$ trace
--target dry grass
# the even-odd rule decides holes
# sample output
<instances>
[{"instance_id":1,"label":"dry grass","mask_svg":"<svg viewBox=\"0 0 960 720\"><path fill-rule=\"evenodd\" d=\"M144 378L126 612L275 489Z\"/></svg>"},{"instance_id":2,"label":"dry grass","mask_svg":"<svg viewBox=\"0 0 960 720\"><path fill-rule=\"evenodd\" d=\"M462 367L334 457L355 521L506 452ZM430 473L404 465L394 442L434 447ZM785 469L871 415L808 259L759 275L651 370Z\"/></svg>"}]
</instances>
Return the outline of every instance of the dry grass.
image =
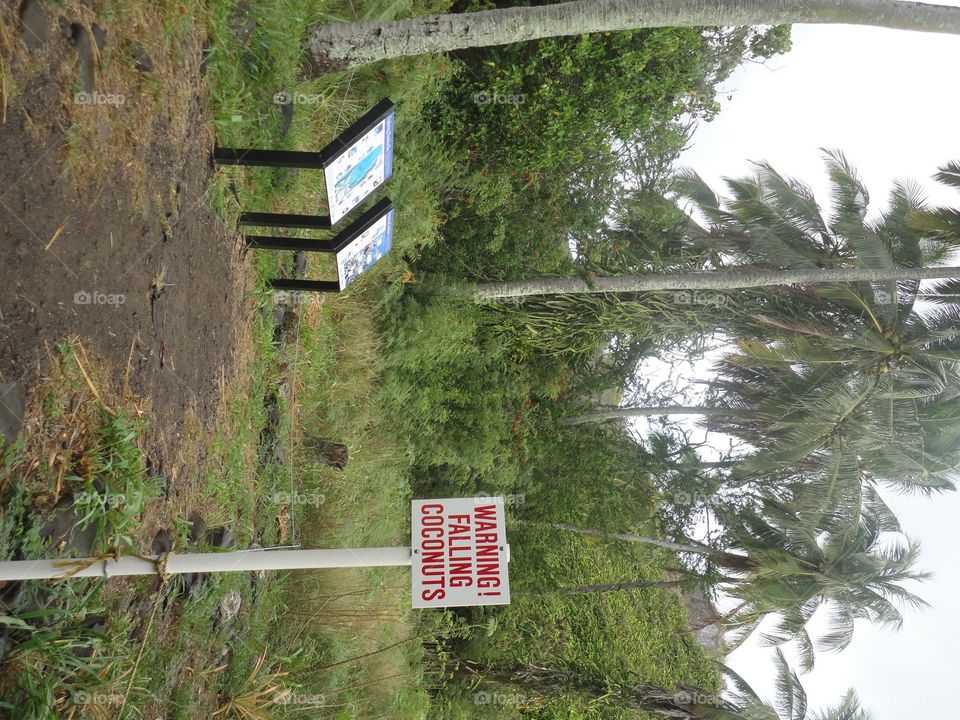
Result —
<instances>
[{"instance_id":1,"label":"dry grass","mask_svg":"<svg viewBox=\"0 0 960 720\"><path fill-rule=\"evenodd\" d=\"M213 718L222 715L240 720L271 720L270 707L283 702L292 692L284 686L283 679L288 673L264 665L268 650L264 650L257 660L241 691L229 698L213 713Z\"/></svg>"},{"instance_id":2,"label":"dry grass","mask_svg":"<svg viewBox=\"0 0 960 720\"><path fill-rule=\"evenodd\" d=\"M91 28L96 24L106 32L106 45L95 54L95 91L111 101L82 103L76 100L78 81L74 51L61 59L59 46L49 42L40 51L29 52L17 34L18 20L10 2L0 12L0 114L4 119L18 96L18 88L43 75L45 87L54 82L64 88L54 108L37 125L26 116L27 127L39 136L44 131L67 129L67 155L62 159L79 187L94 198L108 181L122 180L131 188L134 212L150 211L162 222L166 220L162 209L170 205L166 187L159 192L149 182L151 163L162 162L178 167L182 164L181 149L194 144L196 132L206 133L209 146L213 144L213 131L208 123L196 122L196 98L207 92L198 72L205 31L206 4L191 0L171 0L114 2L98 11L82 0L63 0L54 7L47 6L50 35L57 35L59 18L83 28L95 49ZM137 69L134 47L148 54L153 67L146 73Z\"/></svg>"},{"instance_id":3,"label":"dry grass","mask_svg":"<svg viewBox=\"0 0 960 720\"><path fill-rule=\"evenodd\" d=\"M6 7L0 7L0 124L7 124L7 114L10 101L16 95L17 89L11 70L14 54L19 44L15 40L11 29L16 21L13 12L12 4L7 4Z\"/></svg>"},{"instance_id":4,"label":"dry grass","mask_svg":"<svg viewBox=\"0 0 960 720\"><path fill-rule=\"evenodd\" d=\"M202 43L202 30L192 24L191 18L203 17L200 4L163 1L152 3L135 2L114 4L116 15L107 19L98 16L80 0L67 0L65 5L71 19L88 30L95 22L107 32L108 42L100 54L97 79L97 91L123 98L122 104L81 105L67 101L70 124L68 162L80 187L94 188L108 179L120 168L131 187L136 209L142 209L147 202L160 215L170 201L148 185L149 165L152 154L162 147L168 156L164 160L176 166L180 164L178 139L186 138L195 95L203 89L196 79ZM131 49L134 45L148 54L153 64L151 72L139 72Z\"/></svg>"},{"instance_id":5,"label":"dry grass","mask_svg":"<svg viewBox=\"0 0 960 720\"><path fill-rule=\"evenodd\" d=\"M26 446L10 469L9 476L23 478L27 489L38 492L37 504L40 508L53 506L60 498L66 477L87 477L91 470L94 452L99 443L100 409L117 400L110 390L111 368L102 360L85 354L78 340L74 339L64 344L60 354L48 347L49 369L47 376L38 382L27 402L23 432ZM137 412L136 403L127 403L132 412Z\"/></svg>"}]
</instances>

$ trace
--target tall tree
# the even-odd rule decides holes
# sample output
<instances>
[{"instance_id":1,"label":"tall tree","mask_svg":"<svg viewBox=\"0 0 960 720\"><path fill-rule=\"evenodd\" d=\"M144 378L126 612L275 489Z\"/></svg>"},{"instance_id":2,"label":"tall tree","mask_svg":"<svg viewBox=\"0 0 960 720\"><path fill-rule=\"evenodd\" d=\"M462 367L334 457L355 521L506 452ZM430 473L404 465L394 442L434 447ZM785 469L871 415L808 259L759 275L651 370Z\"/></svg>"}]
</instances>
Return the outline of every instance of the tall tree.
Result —
<instances>
[{"instance_id":1,"label":"tall tree","mask_svg":"<svg viewBox=\"0 0 960 720\"><path fill-rule=\"evenodd\" d=\"M798 464L797 481L817 482L834 514L858 503L861 480L878 479L929 492L950 488L960 459L960 415L954 412L960 349L960 311L954 281L923 289L918 281L902 279L881 284L862 282L814 285L789 293L782 304L727 323L732 333L747 337L717 365L718 376L709 383L720 398L720 407L636 407L604 408L564 420L570 425L633 416L699 414L708 428L736 436L756 450L739 469L742 475L772 476ZM690 242L716 249L715 264L816 273L834 270L888 271L899 266L919 270L943 261L956 247L959 237L951 231L955 210L928 208L919 190L908 183L895 184L886 210L877 220L867 220L868 193L861 180L840 152L827 153L827 167L832 183L833 211L823 215L810 188L761 163L755 176L727 181L733 197L720 199L695 173L682 174L675 187L707 219L704 226L690 220ZM958 176L947 166L937 178L947 182ZM921 301L933 301L934 309L922 308ZM737 275L726 268L717 275Z\"/></svg>"},{"instance_id":2,"label":"tall tree","mask_svg":"<svg viewBox=\"0 0 960 720\"><path fill-rule=\"evenodd\" d=\"M904 544L889 545L883 534L900 529L895 519L876 494L869 492L863 510L825 534L808 524L796 511L773 499L766 499L759 510L738 508L736 513L720 513L725 523L727 547L717 547L687 539L681 542L625 533L610 533L597 529L554 524L557 529L618 540L648 544L677 552L703 556L722 572L721 579L730 595L744 602L734 619L742 640L768 615L778 616L775 627L763 635L772 645L796 640L806 669L813 667L814 644L805 627L816 610L824 606L831 610L831 628L819 641L820 649L839 652L852 640L855 619L864 619L897 629L903 622L898 605L925 607L925 602L904 588L904 583L926 579L928 574L914 570L920 546L910 539Z\"/></svg>"},{"instance_id":3,"label":"tall tree","mask_svg":"<svg viewBox=\"0 0 960 720\"><path fill-rule=\"evenodd\" d=\"M815 284L906 282L934 279L960 279L960 266L939 267L859 268L831 268L784 270L769 270L747 269L665 275L623 275L593 278L589 281L579 278L541 278L510 282L477 284L473 298L479 303L541 295L635 293L669 291L721 291L738 289Z\"/></svg>"},{"instance_id":4,"label":"tall tree","mask_svg":"<svg viewBox=\"0 0 960 720\"><path fill-rule=\"evenodd\" d=\"M862 709L855 693L849 690L838 706L826 709L820 713L813 713L809 710L805 691L797 675L789 666L783 654L777 649L774 660L776 670L775 697L772 702L763 701L743 678L727 667L722 668L730 682L728 690L723 693L710 692L694 687L682 687L671 690L640 682L626 683L599 682L592 678L572 672L547 667L529 666L514 669L494 668L477 669L476 674L485 681L521 688L529 695L541 698L561 694L577 695L598 704L604 704L634 709L654 716L682 720L870 720L870 716Z\"/></svg>"},{"instance_id":5,"label":"tall tree","mask_svg":"<svg viewBox=\"0 0 960 720\"><path fill-rule=\"evenodd\" d=\"M680 27L766 25L779 25L795 23L853 24L938 33L960 33L960 8L890 0L741 0L725 2L717 0L580 0L540 6L510 8L381 22L366 22L314 25L306 44L309 58L316 72L364 64L384 59L527 41L548 37L666 26Z\"/></svg>"}]
</instances>

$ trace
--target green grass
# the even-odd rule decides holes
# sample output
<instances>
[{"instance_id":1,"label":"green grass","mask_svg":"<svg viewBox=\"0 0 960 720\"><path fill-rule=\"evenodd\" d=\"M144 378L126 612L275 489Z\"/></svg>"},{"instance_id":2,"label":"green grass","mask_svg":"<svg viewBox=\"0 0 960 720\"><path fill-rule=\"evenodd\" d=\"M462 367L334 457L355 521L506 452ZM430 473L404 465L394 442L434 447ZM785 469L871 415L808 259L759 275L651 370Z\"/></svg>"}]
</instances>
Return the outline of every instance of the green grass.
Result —
<instances>
[{"instance_id":1,"label":"green grass","mask_svg":"<svg viewBox=\"0 0 960 720\"><path fill-rule=\"evenodd\" d=\"M383 96L398 104L395 174L386 189L398 211L393 251L343 294L308 298L299 308L294 337L275 345L267 280L289 270L290 254L256 252L247 357L237 380L225 389L223 411L210 437L191 427L204 446L193 477L185 478L169 518L182 550L189 529L185 516L198 509L209 524L232 528L238 547L296 541L309 548L407 545L410 496L442 487L460 492L511 490L521 480L535 434L536 394L555 398L565 391L568 376L562 365L528 369L495 332L484 334L482 317L453 298L441 302L422 285L418 260L423 249L439 245L443 200L458 181L453 160L424 121L423 108L454 75L445 58L416 58L300 81L301 56L296 39L311 22L352 19L351 3L268 0L251 4L257 22L248 40L239 42L231 29L237 5L233 0L211 0L192 20L206 22L213 47L208 70L214 125L220 145L318 150ZM212 576L188 596L152 578L30 586L41 614L22 610L12 622L19 645L0 667L3 678L17 678L2 700L22 708L20 717L146 717L241 717L241 705L276 718L488 718L492 710L472 700L477 686L448 681L454 657L509 666L544 663L609 679L612 666L654 684L716 686L716 675L682 628L685 621L677 598L663 591L576 597L554 592L557 587L633 577L658 578L662 556L636 549L621 551L580 537L551 540L511 527L516 549L512 573L516 595L511 607L463 613L414 613L410 608L408 570L387 568L275 573L258 580L243 572ZM73 465L72 490L87 493L81 506L104 550L125 539L142 548L150 539L136 535L141 509L155 505L156 491L144 476L134 409L120 406L114 416L98 406L64 348L62 376L53 378L41 410L47 430L35 431L3 455L4 468L45 458L41 441L52 438L80 392L88 442ZM207 198L229 223L243 210L316 213L325 203L322 173L224 167L215 173ZM37 538L44 494L61 479L41 462L33 483L7 483L0 525L0 553L45 554ZM540 699L526 707L497 705L497 717L590 717L578 698ZM263 400L281 387L276 437L287 458L259 460L258 447L269 417ZM359 18L394 17L443 10L445 2L404 2L361 5ZM327 468L308 452L307 437L347 444L350 461L344 471ZM318 98L315 104L296 106L290 132L281 140L280 91ZM240 594L240 613L229 623L220 621L220 605L230 592ZM103 486L126 497L122 505L107 504L88 491ZM329 277L331 266L311 259L310 277ZM585 490L568 495L582 505L599 497ZM95 632L88 620L103 615L107 632ZM187 26L168 13L180 35Z\"/></svg>"},{"instance_id":2,"label":"green grass","mask_svg":"<svg viewBox=\"0 0 960 720\"><path fill-rule=\"evenodd\" d=\"M41 538L40 528L58 511L53 507L59 500L73 498L75 528L92 530L94 554L136 544L138 517L147 502L158 495L158 487L146 478L136 439L140 423L127 408L110 408L94 397L86 379L100 385L103 377L79 347L65 343L57 349L51 373L38 390L36 407L27 418L32 431L2 452L2 514L0 518L0 557L31 557L65 556ZM9 618L4 618L13 645L0 666L0 707L17 708L21 718L46 718L53 708L90 707L89 695L115 697L123 674L131 661L133 646L126 638L123 618L110 616L101 581L84 580L64 583L26 582ZM62 439L71 438L67 447Z\"/></svg>"}]
</instances>

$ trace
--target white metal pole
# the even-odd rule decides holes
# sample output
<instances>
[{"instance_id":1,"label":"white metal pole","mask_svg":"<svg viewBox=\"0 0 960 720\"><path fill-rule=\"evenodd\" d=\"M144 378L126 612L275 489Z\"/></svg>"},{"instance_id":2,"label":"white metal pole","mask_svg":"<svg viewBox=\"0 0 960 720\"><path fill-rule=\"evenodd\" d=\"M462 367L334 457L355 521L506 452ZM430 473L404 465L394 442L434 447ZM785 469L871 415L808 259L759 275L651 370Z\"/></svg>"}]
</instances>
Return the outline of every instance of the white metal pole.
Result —
<instances>
[{"instance_id":1,"label":"white metal pole","mask_svg":"<svg viewBox=\"0 0 960 720\"><path fill-rule=\"evenodd\" d=\"M242 571L385 566L410 566L412 562L411 548L407 547L383 547L375 548L293 550L251 550L227 552L184 554L169 553L163 556L133 556L85 558L67 558L52 560L27 560L0 562L0 581L73 577L108 577L134 575L196 573Z\"/></svg>"}]
</instances>

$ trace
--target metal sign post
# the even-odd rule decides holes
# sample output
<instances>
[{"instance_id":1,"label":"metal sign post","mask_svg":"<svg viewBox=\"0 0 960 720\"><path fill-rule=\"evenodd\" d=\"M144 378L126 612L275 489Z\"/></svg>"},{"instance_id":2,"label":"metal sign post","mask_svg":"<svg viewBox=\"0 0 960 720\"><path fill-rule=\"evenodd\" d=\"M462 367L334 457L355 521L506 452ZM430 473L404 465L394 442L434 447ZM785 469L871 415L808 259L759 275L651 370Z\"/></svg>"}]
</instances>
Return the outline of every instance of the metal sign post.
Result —
<instances>
[{"instance_id":1,"label":"metal sign post","mask_svg":"<svg viewBox=\"0 0 960 720\"><path fill-rule=\"evenodd\" d=\"M242 213L240 221L241 225L259 225L296 228L329 229L359 205L392 176L394 141L394 104L387 98L382 100L319 152L268 150L216 147L213 152L213 162L218 165L237 165L285 168L318 169L324 172L330 216L301 216L267 213Z\"/></svg>"},{"instance_id":2,"label":"metal sign post","mask_svg":"<svg viewBox=\"0 0 960 720\"><path fill-rule=\"evenodd\" d=\"M89 577L108 578L117 576L275 570L385 566L409 566L411 562L410 548L402 547L377 548L294 550L254 550L206 553L138 556L109 556L94 558L67 558L56 560L27 560L0 562L0 580L55 579L69 577Z\"/></svg>"},{"instance_id":3,"label":"metal sign post","mask_svg":"<svg viewBox=\"0 0 960 720\"><path fill-rule=\"evenodd\" d=\"M345 230L332 239L323 240L277 236L246 236L245 244L246 249L289 250L318 253L330 253L335 255L338 278L337 282L296 279L273 279L269 285L275 289L328 292L339 292L386 254L392 242L394 209L389 197L382 199L366 211Z\"/></svg>"},{"instance_id":4,"label":"metal sign post","mask_svg":"<svg viewBox=\"0 0 960 720\"><path fill-rule=\"evenodd\" d=\"M412 566L413 608L508 604L510 599L508 571L510 552L506 541L503 497L414 500L412 507L412 547L292 550L252 550L225 552L136 556L108 555L90 558L66 558L51 560L24 560L0 562L0 581L51 580L74 578L108 578L120 576L223 572L393 566Z\"/></svg>"}]
</instances>

